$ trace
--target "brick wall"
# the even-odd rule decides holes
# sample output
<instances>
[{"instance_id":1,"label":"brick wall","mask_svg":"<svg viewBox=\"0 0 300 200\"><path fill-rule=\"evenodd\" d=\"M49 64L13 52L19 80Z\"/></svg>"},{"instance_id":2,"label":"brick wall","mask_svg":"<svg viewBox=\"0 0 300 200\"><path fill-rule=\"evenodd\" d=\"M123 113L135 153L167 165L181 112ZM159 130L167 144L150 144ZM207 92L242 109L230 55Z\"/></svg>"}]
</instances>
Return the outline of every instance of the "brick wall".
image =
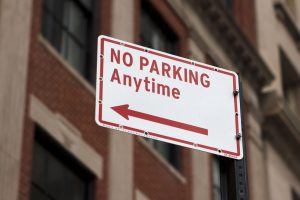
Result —
<instances>
[{"instance_id":1,"label":"brick wall","mask_svg":"<svg viewBox=\"0 0 300 200\"><path fill-rule=\"evenodd\" d=\"M140 141L136 140L134 146L135 144L134 159L134 167L135 165L134 174L134 178L135 186L145 194L151 199L160 199L164 200L173 199L188 199L189 192L188 190L189 188L186 182L183 182L173 174L167 166L158 161L151 151L144 147L144 146Z\"/></svg>"},{"instance_id":2,"label":"brick wall","mask_svg":"<svg viewBox=\"0 0 300 200\"><path fill-rule=\"evenodd\" d=\"M236 0L235 2L234 0L233 13L234 17L237 23L240 27L243 32L253 45L256 46L256 31L255 12L255 4L254 0L247 0L239 1L241 0Z\"/></svg>"},{"instance_id":3,"label":"brick wall","mask_svg":"<svg viewBox=\"0 0 300 200\"><path fill-rule=\"evenodd\" d=\"M104 163L103 179L96 181L95 199L108 199L108 164L109 134L107 129L97 126L94 120L94 94L74 75L55 53L53 54L54 49L49 48L46 41L41 35L40 30L41 26L42 4L42 0L33 0L33 9L30 48L29 60L28 83L26 101L26 108L24 124L24 133L22 151L21 171L19 193L19 200L27 200L30 198L32 155L32 147L34 139L34 135L35 123L29 116L30 95L34 95L53 112L57 112L61 114L81 132L84 140L102 156ZM189 150L182 150L182 172L187 180L187 183L180 182L171 171L152 154L140 141L135 138L134 147L134 179L134 185L133 192L137 188L147 195L151 199L188 199L191 192L189 179L190 177L190 165ZM111 4L107 1L100 1L98 9L100 14L96 17L99 27L98 34L110 35L111 18L110 13Z\"/></svg>"}]
</instances>

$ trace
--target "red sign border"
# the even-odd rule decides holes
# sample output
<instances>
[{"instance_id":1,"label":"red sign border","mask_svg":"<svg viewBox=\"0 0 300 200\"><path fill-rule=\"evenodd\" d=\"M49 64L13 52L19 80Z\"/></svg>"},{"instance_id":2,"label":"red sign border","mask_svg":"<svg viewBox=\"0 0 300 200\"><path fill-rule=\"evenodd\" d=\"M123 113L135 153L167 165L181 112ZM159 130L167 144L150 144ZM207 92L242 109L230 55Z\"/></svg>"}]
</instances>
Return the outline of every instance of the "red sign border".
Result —
<instances>
[{"instance_id":1,"label":"red sign border","mask_svg":"<svg viewBox=\"0 0 300 200\"><path fill-rule=\"evenodd\" d=\"M227 75L232 76L233 80L233 91L236 91L237 88L236 83L236 78L235 74L221 69L217 69L213 67L206 66L193 61L190 61L176 57L166 53L156 51L148 48L143 48L143 47L117 41L112 39L101 37L100 46L100 61L100 77L104 78L103 77L103 59L104 55L102 53L104 49L104 42L108 42L125 46L126 47L134 49L139 51L143 51L143 52L147 49L147 53L159 56L180 62L209 70L221 73ZM210 151L214 151L218 154L223 153L235 157L240 156L241 153L240 148L240 140L236 140L237 152L234 152L226 150L199 144L195 144L192 142L166 136L151 132L147 132L147 136L152 136L164 139L173 141L187 145L192 145L190 146L198 147L210 150ZM98 118L100 122L108 126L119 127L119 124L109 122L102 120L102 106L103 96L102 91L103 85L103 81L99 81L100 86L99 89L99 98L98 102L99 106L99 114ZM136 132L142 134L146 131L126 126L121 127L126 130ZM240 133L239 120L238 115L235 115L236 137ZM236 94L234 97L234 113L238 113L238 97Z\"/></svg>"}]
</instances>

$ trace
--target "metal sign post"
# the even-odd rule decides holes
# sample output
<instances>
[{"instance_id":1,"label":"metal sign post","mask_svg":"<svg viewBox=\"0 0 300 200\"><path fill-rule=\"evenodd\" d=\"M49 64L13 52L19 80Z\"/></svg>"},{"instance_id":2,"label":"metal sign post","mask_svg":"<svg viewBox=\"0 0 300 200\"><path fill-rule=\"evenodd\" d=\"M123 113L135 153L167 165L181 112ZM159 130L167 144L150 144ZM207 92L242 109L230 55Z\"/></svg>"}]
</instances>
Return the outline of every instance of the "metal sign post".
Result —
<instances>
[{"instance_id":1,"label":"metal sign post","mask_svg":"<svg viewBox=\"0 0 300 200\"><path fill-rule=\"evenodd\" d=\"M244 156L243 159L234 161L234 165L235 185L235 195L237 200L247 200L248 198L248 188L247 171L246 156ZM244 127L243 98L243 93L241 81L241 77L239 82L240 94L239 94L241 110L242 130L242 131L244 134L242 138L243 148L244 155L246 155L246 150L245 131Z\"/></svg>"},{"instance_id":2,"label":"metal sign post","mask_svg":"<svg viewBox=\"0 0 300 200\"><path fill-rule=\"evenodd\" d=\"M239 160L235 160L226 158L221 158L220 156L221 188L221 194L222 200L233 200L231 199L240 200L248 200L248 190L247 175L247 171L246 156L244 156L243 159ZM239 85L240 87L239 96L241 104L241 113L242 127L243 137L239 138L242 140L243 146L244 155L246 155L245 138L244 122L243 111L243 103L242 99L243 95L242 90L241 79L238 80L240 80Z\"/></svg>"}]
</instances>

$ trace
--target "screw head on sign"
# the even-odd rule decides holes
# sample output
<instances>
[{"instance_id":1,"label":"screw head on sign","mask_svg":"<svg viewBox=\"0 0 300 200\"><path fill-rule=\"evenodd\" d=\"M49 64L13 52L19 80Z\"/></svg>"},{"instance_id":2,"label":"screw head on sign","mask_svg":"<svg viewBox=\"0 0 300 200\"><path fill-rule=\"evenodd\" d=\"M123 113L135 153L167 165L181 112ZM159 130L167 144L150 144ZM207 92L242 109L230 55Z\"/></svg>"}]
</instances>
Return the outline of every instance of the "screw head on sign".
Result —
<instances>
[{"instance_id":1,"label":"screw head on sign","mask_svg":"<svg viewBox=\"0 0 300 200\"><path fill-rule=\"evenodd\" d=\"M126 45L124 43L120 42L120 45L122 46Z\"/></svg>"},{"instance_id":2,"label":"screw head on sign","mask_svg":"<svg viewBox=\"0 0 300 200\"><path fill-rule=\"evenodd\" d=\"M241 139L242 136L241 133L238 133L236 136L237 141L238 140Z\"/></svg>"},{"instance_id":3,"label":"screw head on sign","mask_svg":"<svg viewBox=\"0 0 300 200\"><path fill-rule=\"evenodd\" d=\"M119 128L122 129L123 129L123 125L119 125Z\"/></svg>"},{"instance_id":4,"label":"screw head on sign","mask_svg":"<svg viewBox=\"0 0 300 200\"><path fill-rule=\"evenodd\" d=\"M103 54L100 54L100 58L103 59L104 55L103 57Z\"/></svg>"},{"instance_id":5,"label":"screw head on sign","mask_svg":"<svg viewBox=\"0 0 300 200\"><path fill-rule=\"evenodd\" d=\"M238 116L238 112L236 112L235 115Z\"/></svg>"},{"instance_id":6,"label":"screw head on sign","mask_svg":"<svg viewBox=\"0 0 300 200\"><path fill-rule=\"evenodd\" d=\"M146 131L143 133L147 136L149 133Z\"/></svg>"},{"instance_id":7,"label":"screw head on sign","mask_svg":"<svg viewBox=\"0 0 300 200\"><path fill-rule=\"evenodd\" d=\"M233 95L236 96L237 96L239 92L240 91L236 90L234 92L233 90Z\"/></svg>"},{"instance_id":8,"label":"screw head on sign","mask_svg":"<svg viewBox=\"0 0 300 200\"><path fill-rule=\"evenodd\" d=\"M194 143L193 146L196 147L199 145L196 143Z\"/></svg>"},{"instance_id":9,"label":"screw head on sign","mask_svg":"<svg viewBox=\"0 0 300 200\"><path fill-rule=\"evenodd\" d=\"M102 104L102 100L97 101L100 103L98 104Z\"/></svg>"},{"instance_id":10,"label":"screw head on sign","mask_svg":"<svg viewBox=\"0 0 300 200\"><path fill-rule=\"evenodd\" d=\"M216 68L213 70L218 71L218 69Z\"/></svg>"},{"instance_id":11,"label":"screw head on sign","mask_svg":"<svg viewBox=\"0 0 300 200\"><path fill-rule=\"evenodd\" d=\"M102 81L103 81L103 77L100 77L99 80Z\"/></svg>"},{"instance_id":12,"label":"screw head on sign","mask_svg":"<svg viewBox=\"0 0 300 200\"><path fill-rule=\"evenodd\" d=\"M220 149L217 150L219 151L217 152L222 153L222 150Z\"/></svg>"}]
</instances>

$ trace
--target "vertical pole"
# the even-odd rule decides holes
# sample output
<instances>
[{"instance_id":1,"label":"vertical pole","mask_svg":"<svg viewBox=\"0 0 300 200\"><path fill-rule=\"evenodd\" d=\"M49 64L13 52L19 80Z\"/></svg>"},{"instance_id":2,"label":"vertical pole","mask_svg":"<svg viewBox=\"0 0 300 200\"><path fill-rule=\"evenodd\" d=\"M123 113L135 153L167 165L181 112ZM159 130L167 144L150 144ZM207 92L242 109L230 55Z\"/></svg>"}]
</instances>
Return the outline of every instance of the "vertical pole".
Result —
<instances>
[{"instance_id":1,"label":"vertical pole","mask_svg":"<svg viewBox=\"0 0 300 200\"><path fill-rule=\"evenodd\" d=\"M239 75L239 91L240 105L242 128L242 132L243 134L241 139L243 144L243 149L244 155L243 159L239 160L235 160L227 158L220 158L221 192L222 200L248 200L248 192L247 173L246 154L245 131L244 127L243 106L243 94L241 80Z\"/></svg>"},{"instance_id":2,"label":"vertical pole","mask_svg":"<svg viewBox=\"0 0 300 200\"><path fill-rule=\"evenodd\" d=\"M248 200L248 182L247 173L246 154L246 143L245 139L246 133L244 121L243 99L243 93L242 86L241 77L239 74L239 87L240 93L239 91L240 105L241 115L242 127L242 131L243 135L241 139L242 139L244 156L243 159L239 160L235 160L234 167L235 183L236 199L239 200Z\"/></svg>"}]
</instances>

